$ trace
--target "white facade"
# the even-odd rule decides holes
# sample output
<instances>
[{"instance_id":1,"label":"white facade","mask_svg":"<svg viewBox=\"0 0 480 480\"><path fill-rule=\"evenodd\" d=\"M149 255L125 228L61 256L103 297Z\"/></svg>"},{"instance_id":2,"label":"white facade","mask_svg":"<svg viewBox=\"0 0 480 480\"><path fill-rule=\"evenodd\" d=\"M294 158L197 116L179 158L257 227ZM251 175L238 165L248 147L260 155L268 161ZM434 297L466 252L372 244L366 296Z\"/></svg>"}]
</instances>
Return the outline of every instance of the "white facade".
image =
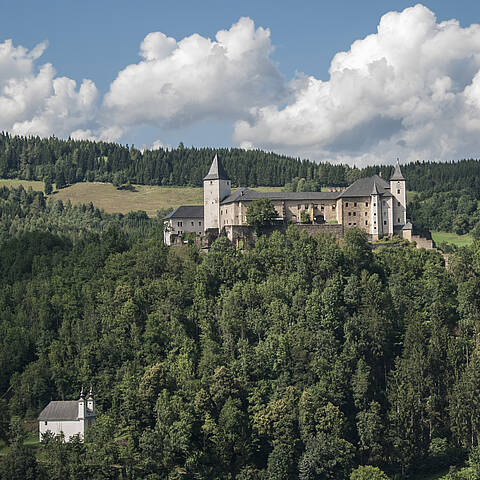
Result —
<instances>
[{"instance_id":1,"label":"white facade","mask_svg":"<svg viewBox=\"0 0 480 480\"><path fill-rule=\"evenodd\" d=\"M179 218L170 218L164 222L165 227L164 230L164 241L166 245L170 245L174 243L174 238L182 237L186 233L193 233L200 236L204 234L204 222L203 218L185 217Z\"/></svg>"},{"instance_id":2,"label":"white facade","mask_svg":"<svg viewBox=\"0 0 480 480\"><path fill-rule=\"evenodd\" d=\"M49 431L55 435L59 435L63 433L66 442L72 437L78 434L83 439L87 427L93 424L94 418L84 418L86 419L70 420L39 421L39 440L42 441L42 435Z\"/></svg>"}]
</instances>

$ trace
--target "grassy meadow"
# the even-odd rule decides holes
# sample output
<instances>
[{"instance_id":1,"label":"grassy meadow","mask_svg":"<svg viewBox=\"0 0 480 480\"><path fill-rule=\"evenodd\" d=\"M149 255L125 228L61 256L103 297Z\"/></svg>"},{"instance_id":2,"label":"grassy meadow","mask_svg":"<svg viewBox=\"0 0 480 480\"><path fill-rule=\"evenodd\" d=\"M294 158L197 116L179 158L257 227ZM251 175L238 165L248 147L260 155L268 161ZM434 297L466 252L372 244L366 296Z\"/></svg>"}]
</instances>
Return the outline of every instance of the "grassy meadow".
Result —
<instances>
[{"instance_id":1,"label":"grassy meadow","mask_svg":"<svg viewBox=\"0 0 480 480\"><path fill-rule=\"evenodd\" d=\"M70 200L72 204L87 204L91 202L98 208L108 213L127 213L131 211L144 210L150 216L155 216L158 210L175 208L181 205L203 205L203 187L171 187L140 185L134 185L136 191L118 190L110 183L92 182L80 182L54 192L48 198L60 199L64 202ZM22 184L26 189L31 187L35 190L43 191L44 182L36 181L0 179L0 186L17 187ZM254 190L263 191L278 191L283 187L259 187Z\"/></svg>"},{"instance_id":2,"label":"grassy meadow","mask_svg":"<svg viewBox=\"0 0 480 480\"><path fill-rule=\"evenodd\" d=\"M473 241L473 237L467 234L463 235L458 235L454 233L444 232L439 232L432 231L431 233L434 241L437 245L440 243L446 243L455 245L461 247L470 245Z\"/></svg>"}]
</instances>

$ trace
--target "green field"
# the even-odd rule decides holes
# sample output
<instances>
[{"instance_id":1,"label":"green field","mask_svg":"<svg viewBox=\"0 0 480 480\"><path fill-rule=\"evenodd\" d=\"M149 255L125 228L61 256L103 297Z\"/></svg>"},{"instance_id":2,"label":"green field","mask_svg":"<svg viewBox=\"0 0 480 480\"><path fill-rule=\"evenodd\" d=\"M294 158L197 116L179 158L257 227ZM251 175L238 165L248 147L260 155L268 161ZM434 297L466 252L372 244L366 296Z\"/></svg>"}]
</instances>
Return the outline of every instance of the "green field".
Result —
<instances>
[{"instance_id":1,"label":"green field","mask_svg":"<svg viewBox=\"0 0 480 480\"><path fill-rule=\"evenodd\" d=\"M40 445L38 431L33 431L35 432L28 432L24 442L24 445L29 447L35 449ZM0 455L6 454L8 452L9 448L5 443L4 441L0 441Z\"/></svg>"},{"instance_id":2,"label":"green field","mask_svg":"<svg viewBox=\"0 0 480 480\"><path fill-rule=\"evenodd\" d=\"M0 179L0 187L5 186L9 187L16 188L21 185L27 190L31 186L33 190L39 191L43 191L44 187L44 182L40 181L33 181L13 179Z\"/></svg>"},{"instance_id":3,"label":"green field","mask_svg":"<svg viewBox=\"0 0 480 480\"><path fill-rule=\"evenodd\" d=\"M473 237L467 234L465 235L458 235L454 233L444 232L432 232L432 237L434 241L437 245L441 243L447 243L455 245L460 247L470 245L473 241Z\"/></svg>"},{"instance_id":4,"label":"green field","mask_svg":"<svg viewBox=\"0 0 480 480\"><path fill-rule=\"evenodd\" d=\"M181 205L203 205L203 187L170 187L135 185L135 191L123 190L117 190L111 183L90 182L80 182L53 193L48 198L60 199L64 202L70 200L72 204L87 204L91 202L98 208L108 213L127 213L131 211L144 210L150 216L154 216L158 210L175 208ZM22 185L26 188L31 187L35 190L43 191L43 182L20 180L8 180L0 179L0 186L4 185L14 187ZM259 187L254 190L263 191L279 191L282 187Z\"/></svg>"}]
</instances>

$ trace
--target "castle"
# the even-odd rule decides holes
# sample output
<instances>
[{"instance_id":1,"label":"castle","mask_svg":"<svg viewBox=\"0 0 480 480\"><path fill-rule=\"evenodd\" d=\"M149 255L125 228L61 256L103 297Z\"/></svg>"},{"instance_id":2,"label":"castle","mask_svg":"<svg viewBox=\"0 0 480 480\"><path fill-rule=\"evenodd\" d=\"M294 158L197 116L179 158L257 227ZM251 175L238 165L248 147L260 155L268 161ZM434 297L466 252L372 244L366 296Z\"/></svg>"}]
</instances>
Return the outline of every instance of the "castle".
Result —
<instances>
[{"instance_id":1,"label":"castle","mask_svg":"<svg viewBox=\"0 0 480 480\"><path fill-rule=\"evenodd\" d=\"M394 172L389 182L377 175L359 179L342 191L328 192L260 192L246 188L241 188L232 193L230 180L216 154L209 171L204 180L204 206L181 206L165 217L166 227L164 237L165 243L169 245L181 242L186 233L194 233L200 236L225 232L231 241L234 230L247 225L246 215L249 204L259 198L269 198L277 211L277 222L304 224L306 219L320 232L330 225L339 225L342 233L346 229L356 227L365 231L371 240L377 240L385 236L397 235L412 240L412 226L406 217L406 183L397 160Z\"/></svg>"}]
</instances>

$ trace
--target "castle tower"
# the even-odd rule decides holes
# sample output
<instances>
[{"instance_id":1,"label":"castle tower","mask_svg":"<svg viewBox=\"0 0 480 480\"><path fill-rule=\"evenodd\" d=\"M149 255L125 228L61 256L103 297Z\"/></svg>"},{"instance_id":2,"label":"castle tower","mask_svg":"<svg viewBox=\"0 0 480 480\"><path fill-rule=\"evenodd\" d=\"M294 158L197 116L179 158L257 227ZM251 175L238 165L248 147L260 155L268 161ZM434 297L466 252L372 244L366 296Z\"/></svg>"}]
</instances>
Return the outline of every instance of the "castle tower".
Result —
<instances>
[{"instance_id":1,"label":"castle tower","mask_svg":"<svg viewBox=\"0 0 480 480\"><path fill-rule=\"evenodd\" d=\"M397 158L394 172L390 180L390 191L393 196L393 226L402 226L406 224L406 183L400 168L399 162Z\"/></svg>"},{"instance_id":2,"label":"castle tower","mask_svg":"<svg viewBox=\"0 0 480 480\"><path fill-rule=\"evenodd\" d=\"M220 202L231 194L231 183L217 155L215 155L208 173L204 180L204 230L211 229L217 229L219 232L221 228L221 223Z\"/></svg>"},{"instance_id":3,"label":"castle tower","mask_svg":"<svg viewBox=\"0 0 480 480\"><path fill-rule=\"evenodd\" d=\"M82 388L79 400L78 401L78 418L80 419L84 419L86 415L86 410L85 397L83 391L83 386Z\"/></svg>"},{"instance_id":4,"label":"castle tower","mask_svg":"<svg viewBox=\"0 0 480 480\"><path fill-rule=\"evenodd\" d=\"M382 222L379 199L379 193L375 181L374 181L372 190L371 195L371 206L370 213L371 211L370 224L370 231L372 240L377 240L381 237L382 233Z\"/></svg>"}]
</instances>

